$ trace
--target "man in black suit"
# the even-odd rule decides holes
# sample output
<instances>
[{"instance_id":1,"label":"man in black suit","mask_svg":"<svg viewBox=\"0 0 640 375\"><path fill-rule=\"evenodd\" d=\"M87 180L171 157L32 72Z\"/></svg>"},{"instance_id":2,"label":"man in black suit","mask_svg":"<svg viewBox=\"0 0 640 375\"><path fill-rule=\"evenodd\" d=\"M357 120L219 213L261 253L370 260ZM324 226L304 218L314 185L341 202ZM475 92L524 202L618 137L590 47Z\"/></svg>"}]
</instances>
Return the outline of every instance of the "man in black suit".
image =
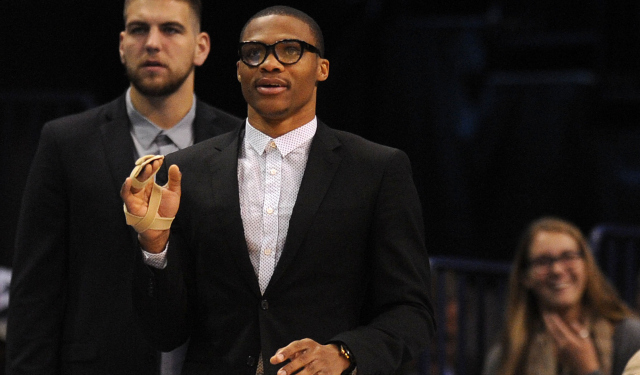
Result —
<instances>
[{"instance_id":1,"label":"man in black suit","mask_svg":"<svg viewBox=\"0 0 640 375\"><path fill-rule=\"evenodd\" d=\"M342 374L356 369L359 374L395 374L403 363L415 358L431 339L434 329L427 254L425 250L422 215L407 156L399 150L378 145L348 133L332 129L315 118L317 84L328 77L329 61L323 58L323 35L314 20L296 9L280 6L264 9L249 20L242 32L236 73L249 108L245 127L168 156L165 162L153 161L124 182L121 193L129 221L136 229L141 247L134 275L134 304L140 325L152 342L165 351L190 340L182 374ZM161 203L153 209L154 184L144 182L160 169L168 172L169 181L161 190ZM146 230L138 221L147 218L163 218ZM157 229L164 223L176 216L171 229Z\"/></svg>"},{"instance_id":2,"label":"man in black suit","mask_svg":"<svg viewBox=\"0 0 640 375\"><path fill-rule=\"evenodd\" d=\"M7 369L9 374L113 374L158 375L160 355L144 338L135 322L131 304L131 284L136 234L122 222L122 205L118 192L138 156L150 153L167 153L234 129L242 121L196 99L194 95L194 67L204 64L210 49L209 35L200 31L200 1L127 0L124 7L125 29L120 36L120 56L132 85L126 93L112 102L94 109L45 124L25 191L16 239L9 307L7 349Z\"/></svg>"}]
</instances>

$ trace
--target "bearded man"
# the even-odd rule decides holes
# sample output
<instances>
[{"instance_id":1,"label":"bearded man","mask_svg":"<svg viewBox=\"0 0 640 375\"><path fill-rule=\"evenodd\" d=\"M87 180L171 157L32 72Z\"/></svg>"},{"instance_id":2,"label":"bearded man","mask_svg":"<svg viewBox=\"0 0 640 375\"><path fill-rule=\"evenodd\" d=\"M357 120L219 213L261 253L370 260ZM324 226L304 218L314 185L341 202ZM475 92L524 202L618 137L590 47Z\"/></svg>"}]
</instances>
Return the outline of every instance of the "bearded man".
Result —
<instances>
[{"instance_id":1,"label":"bearded man","mask_svg":"<svg viewBox=\"0 0 640 375\"><path fill-rule=\"evenodd\" d=\"M194 94L194 69L205 62L210 50L210 36L200 30L201 4L199 0L126 0L124 6L125 29L120 34L119 53L131 84L125 94L110 103L85 112L52 121L44 125L24 194L16 238L7 335L7 374L125 374L148 375L173 374L172 367L179 370L181 363L171 364L146 342L134 321L131 300L131 283L134 255L130 249L136 242L135 233L123 222L119 188L139 156L150 154L166 154L231 130L241 123L237 118L197 100Z\"/></svg>"}]
</instances>

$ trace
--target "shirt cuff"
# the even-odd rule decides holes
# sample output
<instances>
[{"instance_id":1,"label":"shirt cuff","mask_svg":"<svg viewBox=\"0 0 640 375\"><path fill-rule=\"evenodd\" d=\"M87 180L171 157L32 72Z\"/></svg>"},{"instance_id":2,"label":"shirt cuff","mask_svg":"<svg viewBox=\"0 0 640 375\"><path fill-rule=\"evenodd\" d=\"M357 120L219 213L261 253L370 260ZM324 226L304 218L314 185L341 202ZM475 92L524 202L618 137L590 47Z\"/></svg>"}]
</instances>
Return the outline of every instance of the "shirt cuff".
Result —
<instances>
[{"instance_id":1,"label":"shirt cuff","mask_svg":"<svg viewBox=\"0 0 640 375\"><path fill-rule=\"evenodd\" d=\"M162 252L158 253L152 253L148 252L141 248L143 255L143 259L145 264L154 268L159 269L163 269L166 267L167 263L166 255L168 247L168 241L167 244Z\"/></svg>"}]
</instances>

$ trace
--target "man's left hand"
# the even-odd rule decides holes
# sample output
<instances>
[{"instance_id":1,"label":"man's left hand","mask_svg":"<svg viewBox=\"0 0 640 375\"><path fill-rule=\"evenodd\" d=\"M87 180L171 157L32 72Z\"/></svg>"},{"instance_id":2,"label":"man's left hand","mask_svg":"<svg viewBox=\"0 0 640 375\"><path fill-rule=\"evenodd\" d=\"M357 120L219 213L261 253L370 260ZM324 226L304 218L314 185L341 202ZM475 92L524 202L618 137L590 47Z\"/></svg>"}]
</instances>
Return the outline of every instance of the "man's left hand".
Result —
<instances>
[{"instance_id":1,"label":"man's left hand","mask_svg":"<svg viewBox=\"0 0 640 375\"><path fill-rule=\"evenodd\" d=\"M291 343L285 347L277 350L276 354L270 359L270 363L274 365L281 364L289 358L290 362L284 366L278 371L277 375L290 375L294 373L298 375L327 374L332 374L339 375L350 366L350 361L340 354L340 349L334 344L322 345L310 339L302 339Z\"/></svg>"}]
</instances>

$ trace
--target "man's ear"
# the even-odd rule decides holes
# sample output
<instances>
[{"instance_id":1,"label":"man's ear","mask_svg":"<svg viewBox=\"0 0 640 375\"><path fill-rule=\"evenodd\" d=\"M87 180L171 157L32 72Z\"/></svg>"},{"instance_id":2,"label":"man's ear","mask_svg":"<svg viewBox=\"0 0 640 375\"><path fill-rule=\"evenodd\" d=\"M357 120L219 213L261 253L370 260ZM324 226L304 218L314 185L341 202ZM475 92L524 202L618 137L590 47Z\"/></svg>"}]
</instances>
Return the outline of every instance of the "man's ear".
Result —
<instances>
[{"instance_id":1,"label":"man's ear","mask_svg":"<svg viewBox=\"0 0 640 375\"><path fill-rule=\"evenodd\" d=\"M122 31L119 36L119 50L120 60L122 64L125 64L125 60L124 56L123 45L122 45L124 37L125 32L123 31Z\"/></svg>"},{"instance_id":2,"label":"man's ear","mask_svg":"<svg viewBox=\"0 0 640 375\"><path fill-rule=\"evenodd\" d=\"M329 73L329 60L323 58L319 58L319 62L316 76L316 80L319 81L324 81L328 79Z\"/></svg>"},{"instance_id":3,"label":"man's ear","mask_svg":"<svg viewBox=\"0 0 640 375\"><path fill-rule=\"evenodd\" d=\"M211 48L209 35L205 31L198 34L196 42L196 48L194 58L194 65L199 66L203 65L207 58Z\"/></svg>"}]
</instances>

